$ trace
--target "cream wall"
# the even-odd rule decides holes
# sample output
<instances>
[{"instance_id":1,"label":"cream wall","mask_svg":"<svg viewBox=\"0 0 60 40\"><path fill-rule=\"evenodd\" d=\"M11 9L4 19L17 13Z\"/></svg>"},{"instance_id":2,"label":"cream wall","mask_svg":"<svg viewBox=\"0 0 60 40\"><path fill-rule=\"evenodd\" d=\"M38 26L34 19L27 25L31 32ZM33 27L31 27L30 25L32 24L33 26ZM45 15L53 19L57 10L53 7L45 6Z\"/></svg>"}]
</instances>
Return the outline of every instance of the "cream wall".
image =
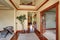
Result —
<instances>
[{"instance_id":1,"label":"cream wall","mask_svg":"<svg viewBox=\"0 0 60 40\"><path fill-rule=\"evenodd\" d=\"M14 9L14 32L16 32L16 19L17 11L18 10Z\"/></svg>"},{"instance_id":2,"label":"cream wall","mask_svg":"<svg viewBox=\"0 0 60 40\"><path fill-rule=\"evenodd\" d=\"M38 8L47 0L34 0L37 2L35 3L37 8Z\"/></svg>"},{"instance_id":3,"label":"cream wall","mask_svg":"<svg viewBox=\"0 0 60 40\"><path fill-rule=\"evenodd\" d=\"M13 9L15 10L0 10L0 29L1 31L4 27L9 26L13 26L14 28L14 32L16 32L18 30L22 30L22 27L19 20L17 19L15 18L20 15L24 15L25 13L26 17L26 20L24 22L24 27L25 25L24 29L27 30L28 28L28 12L36 12L34 11L29 11L23 10L19 10ZM39 20L40 16L38 16L39 14L37 11L37 29L39 29L39 24L40 24ZM17 23L17 24L16 25L16 23Z\"/></svg>"},{"instance_id":4,"label":"cream wall","mask_svg":"<svg viewBox=\"0 0 60 40\"><path fill-rule=\"evenodd\" d=\"M26 15L26 19L27 18L24 22L24 29L27 30L28 28L28 12L36 12L37 16L37 30L41 31L40 30L40 19L39 21L40 16L39 12L35 11L30 11L22 10L18 10L16 13L16 17L22 15ZM16 26L17 31L18 30L22 30L22 26L19 20L17 18L15 23L17 23Z\"/></svg>"},{"instance_id":5,"label":"cream wall","mask_svg":"<svg viewBox=\"0 0 60 40\"><path fill-rule=\"evenodd\" d=\"M46 3L40 8L39 9L38 11L41 11L50 6L59 1L57 0L50 0Z\"/></svg>"},{"instance_id":6,"label":"cream wall","mask_svg":"<svg viewBox=\"0 0 60 40\"><path fill-rule=\"evenodd\" d=\"M28 14L27 15L28 11L24 11L18 10L16 16L16 17L22 15L26 15L26 20L24 22L24 29L27 30L28 28L28 23L27 25L28 21L28 16L27 18ZM19 20L17 18L16 21L17 25L16 23L16 29L19 30L23 30L22 27L22 26Z\"/></svg>"},{"instance_id":7,"label":"cream wall","mask_svg":"<svg viewBox=\"0 0 60 40\"><path fill-rule=\"evenodd\" d=\"M37 12L37 30L40 31L40 12Z\"/></svg>"},{"instance_id":8,"label":"cream wall","mask_svg":"<svg viewBox=\"0 0 60 40\"><path fill-rule=\"evenodd\" d=\"M9 26L13 26L14 28L14 11L12 10L0 10L0 31L4 29L2 28Z\"/></svg>"},{"instance_id":9,"label":"cream wall","mask_svg":"<svg viewBox=\"0 0 60 40\"><path fill-rule=\"evenodd\" d=\"M60 0L59 3L59 7L58 7L59 9L58 20L59 18L58 22L59 20L58 26L59 24L59 40L60 40Z\"/></svg>"},{"instance_id":10,"label":"cream wall","mask_svg":"<svg viewBox=\"0 0 60 40\"><path fill-rule=\"evenodd\" d=\"M20 1L21 0L16 1L18 0L12 0L12 3L13 1L16 6L16 7L20 7L18 6Z\"/></svg>"}]
</instances>

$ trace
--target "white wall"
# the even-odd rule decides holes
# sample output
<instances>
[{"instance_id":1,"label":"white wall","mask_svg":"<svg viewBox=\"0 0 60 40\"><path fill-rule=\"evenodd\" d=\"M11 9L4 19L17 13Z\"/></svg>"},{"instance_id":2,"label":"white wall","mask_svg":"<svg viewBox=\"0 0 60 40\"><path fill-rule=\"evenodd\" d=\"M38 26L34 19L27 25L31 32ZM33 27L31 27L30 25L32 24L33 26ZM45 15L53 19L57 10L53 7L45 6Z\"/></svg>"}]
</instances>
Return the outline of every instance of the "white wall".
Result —
<instances>
[{"instance_id":1,"label":"white wall","mask_svg":"<svg viewBox=\"0 0 60 40\"><path fill-rule=\"evenodd\" d=\"M14 28L14 11L12 10L0 10L0 31L5 27L9 26L13 26Z\"/></svg>"}]
</instances>

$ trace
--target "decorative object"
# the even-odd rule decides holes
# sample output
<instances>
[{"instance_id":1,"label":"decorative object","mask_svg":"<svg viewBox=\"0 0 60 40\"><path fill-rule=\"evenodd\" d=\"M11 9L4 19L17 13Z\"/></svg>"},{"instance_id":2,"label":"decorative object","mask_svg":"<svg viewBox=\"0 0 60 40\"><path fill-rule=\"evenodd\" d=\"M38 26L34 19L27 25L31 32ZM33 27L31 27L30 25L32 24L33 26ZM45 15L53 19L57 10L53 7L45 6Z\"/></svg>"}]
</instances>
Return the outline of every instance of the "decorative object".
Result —
<instances>
[{"instance_id":1,"label":"decorative object","mask_svg":"<svg viewBox=\"0 0 60 40\"><path fill-rule=\"evenodd\" d=\"M21 22L22 26L23 31L24 29L24 24L23 23L26 18L26 15L21 15L18 17L16 18Z\"/></svg>"}]
</instances>

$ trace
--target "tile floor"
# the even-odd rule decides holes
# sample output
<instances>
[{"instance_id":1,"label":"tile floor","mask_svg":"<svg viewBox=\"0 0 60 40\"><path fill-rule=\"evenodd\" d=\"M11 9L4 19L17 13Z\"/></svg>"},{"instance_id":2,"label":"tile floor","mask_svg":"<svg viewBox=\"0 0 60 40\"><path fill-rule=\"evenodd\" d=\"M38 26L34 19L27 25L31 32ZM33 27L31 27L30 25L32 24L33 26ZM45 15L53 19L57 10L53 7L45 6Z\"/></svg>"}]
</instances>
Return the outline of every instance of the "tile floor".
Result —
<instances>
[{"instance_id":1,"label":"tile floor","mask_svg":"<svg viewBox=\"0 0 60 40\"><path fill-rule=\"evenodd\" d=\"M49 40L56 40L56 31L54 30L46 30L46 31L43 35Z\"/></svg>"},{"instance_id":2,"label":"tile floor","mask_svg":"<svg viewBox=\"0 0 60 40\"><path fill-rule=\"evenodd\" d=\"M40 40L35 33L26 33L24 34L19 34L18 40Z\"/></svg>"}]
</instances>

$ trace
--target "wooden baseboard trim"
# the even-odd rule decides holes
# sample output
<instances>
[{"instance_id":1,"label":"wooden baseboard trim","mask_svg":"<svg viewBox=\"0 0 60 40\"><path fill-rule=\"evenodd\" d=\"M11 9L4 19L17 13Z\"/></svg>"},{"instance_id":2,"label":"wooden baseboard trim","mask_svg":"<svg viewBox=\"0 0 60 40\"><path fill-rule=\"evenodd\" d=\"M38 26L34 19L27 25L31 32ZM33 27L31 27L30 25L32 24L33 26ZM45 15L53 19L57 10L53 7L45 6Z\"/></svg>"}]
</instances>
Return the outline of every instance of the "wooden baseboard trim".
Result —
<instances>
[{"instance_id":1,"label":"wooden baseboard trim","mask_svg":"<svg viewBox=\"0 0 60 40\"><path fill-rule=\"evenodd\" d=\"M17 30L17 32L22 33L29 33L29 31L27 30Z\"/></svg>"},{"instance_id":2,"label":"wooden baseboard trim","mask_svg":"<svg viewBox=\"0 0 60 40\"><path fill-rule=\"evenodd\" d=\"M56 28L48 28L45 30L56 30Z\"/></svg>"},{"instance_id":3,"label":"wooden baseboard trim","mask_svg":"<svg viewBox=\"0 0 60 40\"><path fill-rule=\"evenodd\" d=\"M44 36L43 36L36 28L35 33L38 37L40 40L49 40Z\"/></svg>"}]
</instances>

